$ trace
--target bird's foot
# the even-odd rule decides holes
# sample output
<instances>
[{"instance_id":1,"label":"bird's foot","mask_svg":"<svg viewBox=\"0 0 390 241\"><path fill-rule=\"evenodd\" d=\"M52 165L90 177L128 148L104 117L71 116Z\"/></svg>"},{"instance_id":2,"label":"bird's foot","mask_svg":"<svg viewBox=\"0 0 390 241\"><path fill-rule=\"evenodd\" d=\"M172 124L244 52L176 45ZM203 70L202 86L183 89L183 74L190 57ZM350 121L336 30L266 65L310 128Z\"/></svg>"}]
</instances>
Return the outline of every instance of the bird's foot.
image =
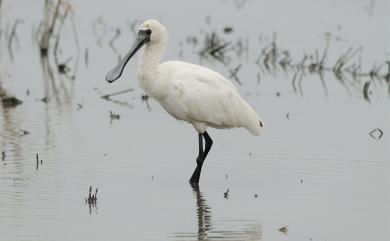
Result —
<instances>
[{"instance_id":1,"label":"bird's foot","mask_svg":"<svg viewBox=\"0 0 390 241\"><path fill-rule=\"evenodd\" d=\"M200 176L201 165L197 165L197 166L189 181L191 185L192 184L196 184L196 186L199 182Z\"/></svg>"}]
</instances>

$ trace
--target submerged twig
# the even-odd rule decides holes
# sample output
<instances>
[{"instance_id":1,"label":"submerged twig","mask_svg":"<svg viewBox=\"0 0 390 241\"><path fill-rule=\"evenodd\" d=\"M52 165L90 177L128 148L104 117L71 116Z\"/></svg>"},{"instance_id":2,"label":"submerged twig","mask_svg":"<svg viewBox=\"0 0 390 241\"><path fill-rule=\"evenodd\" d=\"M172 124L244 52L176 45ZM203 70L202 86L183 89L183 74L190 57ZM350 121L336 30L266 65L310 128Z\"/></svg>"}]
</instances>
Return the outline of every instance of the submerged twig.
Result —
<instances>
[{"instance_id":1,"label":"submerged twig","mask_svg":"<svg viewBox=\"0 0 390 241\"><path fill-rule=\"evenodd\" d=\"M90 186L89 191L88 197L85 198L85 203L88 204L89 208L89 212L91 215L92 211L92 208L97 208L97 196L98 188L95 189L95 193L93 195L92 190L92 186Z\"/></svg>"},{"instance_id":2,"label":"submerged twig","mask_svg":"<svg viewBox=\"0 0 390 241\"><path fill-rule=\"evenodd\" d=\"M38 170L39 164L39 156L37 152L36 157L36 170Z\"/></svg>"},{"instance_id":3,"label":"submerged twig","mask_svg":"<svg viewBox=\"0 0 390 241\"><path fill-rule=\"evenodd\" d=\"M387 83L388 87L388 93L390 96L390 61L386 61L386 62L388 66L388 72L385 77L385 79Z\"/></svg>"},{"instance_id":4,"label":"submerged twig","mask_svg":"<svg viewBox=\"0 0 390 241\"><path fill-rule=\"evenodd\" d=\"M54 30L56 23L58 19L61 3L63 1L59 0L58 0L56 6L55 6L53 15L50 17L51 10L50 1L46 0L45 1L45 18L42 24L43 30L39 43L42 57L43 56L47 56L48 54L49 49L50 45L50 40L54 32Z\"/></svg>"},{"instance_id":5,"label":"submerged twig","mask_svg":"<svg viewBox=\"0 0 390 241\"><path fill-rule=\"evenodd\" d=\"M226 64L229 60L226 55L226 53L229 49L227 48L232 44L229 42L227 42L218 36L216 32L211 32L213 33L206 33L204 44L203 48L199 51L199 55L206 58L209 56L216 60L220 61L222 63Z\"/></svg>"},{"instance_id":6,"label":"submerged twig","mask_svg":"<svg viewBox=\"0 0 390 241\"><path fill-rule=\"evenodd\" d=\"M141 97L142 102L145 102L147 108L149 112L152 110L149 104L149 100L148 102L149 98L149 96L145 94L144 93Z\"/></svg>"},{"instance_id":7,"label":"submerged twig","mask_svg":"<svg viewBox=\"0 0 390 241\"><path fill-rule=\"evenodd\" d=\"M84 56L85 66L88 67L89 63L89 51L87 47L85 50Z\"/></svg>"},{"instance_id":8,"label":"submerged twig","mask_svg":"<svg viewBox=\"0 0 390 241\"><path fill-rule=\"evenodd\" d=\"M224 191L224 198L227 199L228 199L229 195L229 187L225 193Z\"/></svg>"},{"instance_id":9,"label":"submerged twig","mask_svg":"<svg viewBox=\"0 0 390 241\"><path fill-rule=\"evenodd\" d=\"M110 97L117 95L118 95L129 92L133 91L135 89L129 88L131 89L128 89L116 92L109 94L107 94L100 97L107 100L111 98Z\"/></svg>"},{"instance_id":10,"label":"submerged twig","mask_svg":"<svg viewBox=\"0 0 390 241\"><path fill-rule=\"evenodd\" d=\"M115 54L118 54L118 52L115 46L114 47L114 43L120 36L121 32L119 28L116 28L115 31L115 33L111 40L109 41L109 45L111 49L112 49Z\"/></svg>"},{"instance_id":11,"label":"submerged twig","mask_svg":"<svg viewBox=\"0 0 390 241\"><path fill-rule=\"evenodd\" d=\"M102 17L98 17L92 24L92 29L96 39L96 44L100 47L102 47L102 44L103 36L105 36L107 31L107 24L103 19Z\"/></svg>"},{"instance_id":12,"label":"submerged twig","mask_svg":"<svg viewBox=\"0 0 390 241\"><path fill-rule=\"evenodd\" d=\"M242 66L240 63L237 67L232 70L228 71L230 72L230 78L232 78L240 85L242 85L242 83L238 77L237 74L240 69Z\"/></svg>"},{"instance_id":13,"label":"submerged twig","mask_svg":"<svg viewBox=\"0 0 390 241\"><path fill-rule=\"evenodd\" d=\"M369 94L368 90L371 82L369 81L368 81L364 84L363 89L363 95L366 101L370 102Z\"/></svg>"},{"instance_id":14,"label":"submerged twig","mask_svg":"<svg viewBox=\"0 0 390 241\"><path fill-rule=\"evenodd\" d=\"M11 61L13 61L13 53L12 49L13 41L15 40L19 46L18 40L17 33L16 35L16 30L18 25L23 22L20 18L16 19L14 23L10 35L9 33L8 42L8 48Z\"/></svg>"}]
</instances>

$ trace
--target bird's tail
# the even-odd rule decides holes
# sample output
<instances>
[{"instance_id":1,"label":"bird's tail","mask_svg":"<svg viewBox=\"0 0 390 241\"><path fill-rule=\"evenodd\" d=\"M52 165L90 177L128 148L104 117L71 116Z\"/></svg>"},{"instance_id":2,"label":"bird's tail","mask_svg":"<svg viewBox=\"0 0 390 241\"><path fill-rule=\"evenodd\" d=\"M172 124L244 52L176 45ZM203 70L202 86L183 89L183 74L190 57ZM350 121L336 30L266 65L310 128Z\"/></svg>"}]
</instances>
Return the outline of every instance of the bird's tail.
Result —
<instances>
[{"instance_id":1,"label":"bird's tail","mask_svg":"<svg viewBox=\"0 0 390 241\"><path fill-rule=\"evenodd\" d=\"M244 107L247 111L247 115L245 119L245 128L252 134L257 136L260 135L261 129L263 126L264 128L264 123L250 105L245 102L243 102L245 107Z\"/></svg>"}]
</instances>

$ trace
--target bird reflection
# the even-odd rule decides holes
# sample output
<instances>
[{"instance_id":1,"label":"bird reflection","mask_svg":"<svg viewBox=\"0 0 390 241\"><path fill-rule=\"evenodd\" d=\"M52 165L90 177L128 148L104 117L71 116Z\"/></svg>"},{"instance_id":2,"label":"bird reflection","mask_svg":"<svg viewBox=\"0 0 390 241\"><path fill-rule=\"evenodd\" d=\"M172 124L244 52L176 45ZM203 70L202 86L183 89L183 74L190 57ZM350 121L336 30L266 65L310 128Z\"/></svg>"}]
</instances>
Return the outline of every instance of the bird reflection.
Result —
<instances>
[{"instance_id":1,"label":"bird reflection","mask_svg":"<svg viewBox=\"0 0 390 241\"><path fill-rule=\"evenodd\" d=\"M191 184L194 196L196 197L197 205L198 228L198 240L206 240L208 231L212 230L211 221L211 209L207 204L202 192L200 192L199 185L197 184Z\"/></svg>"},{"instance_id":2,"label":"bird reflection","mask_svg":"<svg viewBox=\"0 0 390 241\"><path fill-rule=\"evenodd\" d=\"M245 220L239 219L238 221L232 220L226 220L212 221L212 211L211 207L207 205L205 196L200 190L199 185L195 184L191 184L191 186L196 202L197 231L193 232L175 232L173 236L175 240L196 240L200 241L209 240L261 240L262 235L260 223L256 220ZM237 229L234 227L238 227Z\"/></svg>"}]
</instances>

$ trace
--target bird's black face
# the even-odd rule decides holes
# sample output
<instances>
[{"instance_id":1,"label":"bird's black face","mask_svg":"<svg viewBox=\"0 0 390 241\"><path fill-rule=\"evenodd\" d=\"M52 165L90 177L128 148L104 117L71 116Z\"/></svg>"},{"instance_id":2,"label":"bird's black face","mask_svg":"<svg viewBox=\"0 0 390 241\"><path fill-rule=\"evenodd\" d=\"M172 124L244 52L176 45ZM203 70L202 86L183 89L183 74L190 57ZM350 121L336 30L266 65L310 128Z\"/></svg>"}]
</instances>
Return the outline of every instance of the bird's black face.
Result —
<instances>
[{"instance_id":1,"label":"bird's black face","mask_svg":"<svg viewBox=\"0 0 390 241\"><path fill-rule=\"evenodd\" d=\"M118 79L122 74L125 67L128 62L137 51L145 44L150 41L150 36L152 32L149 28L145 30L139 30L138 33L137 38L131 49L119 63L118 65L114 67L111 71L108 72L106 76L106 80L110 83L111 83Z\"/></svg>"}]
</instances>

